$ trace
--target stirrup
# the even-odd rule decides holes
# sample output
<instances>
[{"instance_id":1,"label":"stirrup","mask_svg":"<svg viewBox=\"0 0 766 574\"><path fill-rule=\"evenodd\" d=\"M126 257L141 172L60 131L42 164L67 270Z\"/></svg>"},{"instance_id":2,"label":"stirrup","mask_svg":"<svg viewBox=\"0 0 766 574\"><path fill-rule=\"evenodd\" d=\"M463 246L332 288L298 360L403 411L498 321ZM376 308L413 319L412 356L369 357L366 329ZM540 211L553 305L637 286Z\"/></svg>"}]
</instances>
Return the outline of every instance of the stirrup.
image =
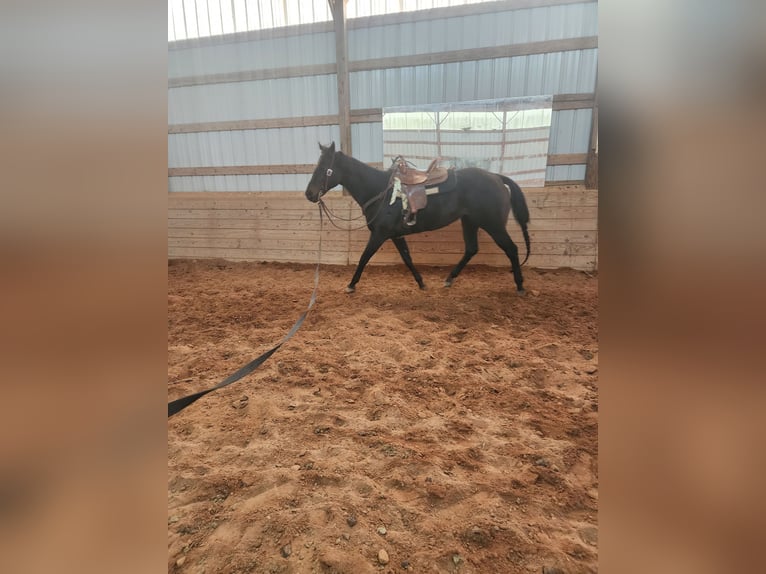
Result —
<instances>
[{"instance_id":1,"label":"stirrup","mask_svg":"<svg viewBox=\"0 0 766 574\"><path fill-rule=\"evenodd\" d=\"M408 226L414 226L416 223L416 214L410 213L404 216L404 223Z\"/></svg>"}]
</instances>

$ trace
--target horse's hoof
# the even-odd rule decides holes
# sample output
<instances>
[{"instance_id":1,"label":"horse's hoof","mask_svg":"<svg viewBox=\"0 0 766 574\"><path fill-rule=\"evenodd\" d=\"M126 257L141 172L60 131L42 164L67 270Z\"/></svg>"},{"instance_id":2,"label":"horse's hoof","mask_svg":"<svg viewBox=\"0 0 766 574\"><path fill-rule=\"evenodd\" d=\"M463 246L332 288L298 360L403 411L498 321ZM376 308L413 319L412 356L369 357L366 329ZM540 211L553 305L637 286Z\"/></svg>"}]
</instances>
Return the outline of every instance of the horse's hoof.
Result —
<instances>
[{"instance_id":1,"label":"horse's hoof","mask_svg":"<svg viewBox=\"0 0 766 574\"><path fill-rule=\"evenodd\" d=\"M449 279L448 279L444 281L444 287L447 288L451 287L453 283L453 280Z\"/></svg>"},{"instance_id":2,"label":"horse's hoof","mask_svg":"<svg viewBox=\"0 0 766 574\"><path fill-rule=\"evenodd\" d=\"M350 294L355 292L355 287L354 287L349 286L345 288L345 292L349 294Z\"/></svg>"},{"instance_id":3,"label":"horse's hoof","mask_svg":"<svg viewBox=\"0 0 766 574\"><path fill-rule=\"evenodd\" d=\"M522 288L517 290L518 295L523 297L527 295L527 291L524 289Z\"/></svg>"},{"instance_id":4,"label":"horse's hoof","mask_svg":"<svg viewBox=\"0 0 766 574\"><path fill-rule=\"evenodd\" d=\"M419 283L419 289L422 290L427 290L426 285L421 283L420 285Z\"/></svg>"}]
</instances>

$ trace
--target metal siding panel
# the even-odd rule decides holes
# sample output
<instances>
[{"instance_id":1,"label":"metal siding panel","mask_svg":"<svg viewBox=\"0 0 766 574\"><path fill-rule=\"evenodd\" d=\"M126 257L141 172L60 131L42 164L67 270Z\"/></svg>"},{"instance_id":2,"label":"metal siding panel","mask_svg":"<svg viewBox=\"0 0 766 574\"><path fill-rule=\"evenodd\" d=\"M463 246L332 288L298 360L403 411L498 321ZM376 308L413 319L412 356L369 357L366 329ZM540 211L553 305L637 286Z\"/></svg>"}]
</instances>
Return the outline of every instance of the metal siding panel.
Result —
<instances>
[{"instance_id":1,"label":"metal siding panel","mask_svg":"<svg viewBox=\"0 0 766 574\"><path fill-rule=\"evenodd\" d=\"M586 165L573 165L571 166L548 166L546 172L546 181L554 182L557 181L563 181L584 180L585 177Z\"/></svg>"},{"instance_id":2,"label":"metal siding panel","mask_svg":"<svg viewBox=\"0 0 766 574\"><path fill-rule=\"evenodd\" d=\"M215 183L211 177L202 177L199 182L199 186L202 191L215 191Z\"/></svg>"},{"instance_id":3,"label":"metal siding panel","mask_svg":"<svg viewBox=\"0 0 766 574\"><path fill-rule=\"evenodd\" d=\"M231 149L232 153L231 162L229 165L248 165L248 160L245 154L243 132L239 131L232 131L230 132L226 132L224 137L228 137L231 142Z\"/></svg>"},{"instance_id":4,"label":"metal siding panel","mask_svg":"<svg viewBox=\"0 0 766 574\"><path fill-rule=\"evenodd\" d=\"M294 163L313 163L318 156L316 142L327 144L334 140L338 141L338 126L311 126L307 127L263 130L246 130L223 132L209 132L169 135L168 167L184 167L287 164Z\"/></svg>"},{"instance_id":5,"label":"metal siding panel","mask_svg":"<svg viewBox=\"0 0 766 574\"><path fill-rule=\"evenodd\" d=\"M382 28L376 27L374 28L369 28L363 31L352 31L349 33L356 35L360 38L360 42L359 46L361 49L359 56L350 53L349 58L353 60L358 59L367 59L376 57L380 57L380 52L375 51L377 47L383 45L384 41L384 34Z\"/></svg>"},{"instance_id":6,"label":"metal siding panel","mask_svg":"<svg viewBox=\"0 0 766 574\"><path fill-rule=\"evenodd\" d=\"M520 10L513 13L512 22L512 43L523 43L531 41L530 39L531 17L531 10Z\"/></svg>"},{"instance_id":7,"label":"metal siding panel","mask_svg":"<svg viewBox=\"0 0 766 574\"><path fill-rule=\"evenodd\" d=\"M538 55L534 55L526 56L527 62L527 72L524 90L521 95L531 95L544 94L542 82L543 78L543 67L545 55L543 53Z\"/></svg>"},{"instance_id":8,"label":"metal siding panel","mask_svg":"<svg viewBox=\"0 0 766 574\"><path fill-rule=\"evenodd\" d=\"M448 43L444 50L459 50L465 48L464 41L465 36L464 33L464 23L462 19L452 18L445 21L445 38L448 39Z\"/></svg>"},{"instance_id":9,"label":"metal siding panel","mask_svg":"<svg viewBox=\"0 0 766 574\"><path fill-rule=\"evenodd\" d=\"M406 80L410 82L409 88L410 86L409 102L413 104L429 103L428 96L428 80L429 76L428 71L428 66L418 66L410 69L412 73L411 80Z\"/></svg>"},{"instance_id":10,"label":"metal siding panel","mask_svg":"<svg viewBox=\"0 0 766 574\"><path fill-rule=\"evenodd\" d=\"M175 145L173 134L168 134L167 146L168 156L168 166L171 167L177 165L178 159L178 149L176 143Z\"/></svg>"},{"instance_id":11,"label":"metal siding panel","mask_svg":"<svg viewBox=\"0 0 766 574\"><path fill-rule=\"evenodd\" d=\"M349 73L349 95L350 105L352 109L357 109L361 108L360 102L369 101L369 95L366 72Z\"/></svg>"},{"instance_id":12,"label":"metal siding panel","mask_svg":"<svg viewBox=\"0 0 766 574\"><path fill-rule=\"evenodd\" d=\"M499 19L503 19L496 14L482 14L471 17L467 19L470 23L470 36L474 47L489 47L497 45L497 36L495 32L495 22Z\"/></svg>"},{"instance_id":13,"label":"metal siding panel","mask_svg":"<svg viewBox=\"0 0 766 574\"><path fill-rule=\"evenodd\" d=\"M209 142L211 147L214 151L213 156L214 165L224 165L225 153L221 144L221 132L211 132L207 134Z\"/></svg>"},{"instance_id":14,"label":"metal siding panel","mask_svg":"<svg viewBox=\"0 0 766 574\"><path fill-rule=\"evenodd\" d=\"M520 56L516 57L510 58L511 66L511 82L509 88L509 97L517 97L527 95L526 87L527 81L526 83L528 64L528 56Z\"/></svg>"},{"instance_id":15,"label":"metal siding panel","mask_svg":"<svg viewBox=\"0 0 766 574\"><path fill-rule=\"evenodd\" d=\"M544 55L544 69L545 71L543 80L542 93L547 94L551 94L562 93L559 88L561 76L562 62L562 53L550 53Z\"/></svg>"},{"instance_id":16,"label":"metal siding panel","mask_svg":"<svg viewBox=\"0 0 766 574\"><path fill-rule=\"evenodd\" d=\"M439 52L454 49L451 44L451 39L449 35L448 24L449 21L445 19L439 19L429 22L431 30L428 52Z\"/></svg>"},{"instance_id":17,"label":"metal siding panel","mask_svg":"<svg viewBox=\"0 0 766 574\"><path fill-rule=\"evenodd\" d=\"M561 14L560 20L563 21L564 37L592 36L598 34L598 3L587 3L585 4L575 4L557 7L557 12Z\"/></svg>"},{"instance_id":18,"label":"metal siding panel","mask_svg":"<svg viewBox=\"0 0 766 574\"><path fill-rule=\"evenodd\" d=\"M359 34L357 30L348 30L347 44L348 56L350 60L354 60L363 59L367 57L366 49L367 50L366 42L363 35Z\"/></svg>"},{"instance_id":19,"label":"metal siding panel","mask_svg":"<svg viewBox=\"0 0 766 574\"><path fill-rule=\"evenodd\" d=\"M370 128L369 142L370 148L370 154L368 157L369 161L379 161L383 159L383 123L376 123L374 124L369 124Z\"/></svg>"},{"instance_id":20,"label":"metal siding panel","mask_svg":"<svg viewBox=\"0 0 766 574\"><path fill-rule=\"evenodd\" d=\"M510 63L508 58L496 59L479 63L477 84L477 89L481 99L492 99L500 97L507 97L507 93L510 71Z\"/></svg>"},{"instance_id":21,"label":"metal siding panel","mask_svg":"<svg viewBox=\"0 0 766 574\"><path fill-rule=\"evenodd\" d=\"M578 93L577 89L578 83L578 77L581 51L572 51L561 54L562 63L559 84L560 93Z\"/></svg>"},{"instance_id":22,"label":"metal siding panel","mask_svg":"<svg viewBox=\"0 0 766 574\"><path fill-rule=\"evenodd\" d=\"M549 182L559 180L563 180L563 178L559 178L555 177L555 176L557 172L555 168L560 166L550 166L546 168L546 182Z\"/></svg>"},{"instance_id":23,"label":"metal siding panel","mask_svg":"<svg viewBox=\"0 0 766 574\"><path fill-rule=\"evenodd\" d=\"M445 78L444 65L442 64L428 66L428 100L432 103L442 103L446 101L445 96Z\"/></svg>"},{"instance_id":24,"label":"metal siding panel","mask_svg":"<svg viewBox=\"0 0 766 574\"><path fill-rule=\"evenodd\" d=\"M190 166L199 165L204 165L204 159L202 147L200 146L201 140L198 136L201 134L189 134L190 137L186 138L186 143L188 150L187 160Z\"/></svg>"},{"instance_id":25,"label":"metal siding panel","mask_svg":"<svg viewBox=\"0 0 766 574\"><path fill-rule=\"evenodd\" d=\"M566 181L574 179L570 175L571 170L569 166L552 166L552 168L547 168L553 171L551 179L553 181Z\"/></svg>"},{"instance_id":26,"label":"metal siding panel","mask_svg":"<svg viewBox=\"0 0 766 574\"><path fill-rule=\"evenodd\" d=\"M549 153L555 154L564 153L568 153L569 149L569 145L573 128L574 110L563 110L552 113L551 124L551 131L549 147Z\"/></svg>"},{"instance_id":27,"label":"metal siding panel","mask_svg":"<svg viewBox=\"0 0 766 574\"><path fill-rule=\"evenodd\" d=\"M256 69L275 68L289 66L333 63L335 59L334 33L318 33L309 35L274 38L254 41L229 43L177 50L168 51L168 69L170 78L199 75L234 72Z\"/></svg>"},{"instance_id":28,"label":"metal siding panel","mask_svg":"<svg viewBox=\"0 0 766 574\"><path fill-rule=\"evenodd\" d=\"M370 86L374 104L370 107L378 107L382 108L386 97L386 80L390 75L388 70L376 70L369 73L371 82ZM359 107L363 108L366 106L362 105Z\"/></svg>"},{"instance_id":29,"label":"metal siding panel","mask_svg":"<svg viewBox=\"0 0 766 574\"><path fill-rule=\"evenodd\" d=\"M589 149L592 113L592 109L575 110L573 134L570 153L587 153Z\"/></svg>"},{"instance_id":30,"label":"metal siding panel","mask_svg":"<svg viewBox=\"0 0 766 574\"><path fill-rule=\"evenodd\" d=\"M460 79L460 64L456 63L444 64L445 81L444 82L444 102L452 102L459 101Z\"/></svg>"},{"instance_id":31,"label":"metal siding panel","mask_svg":"<svg viewBox=\"0 0 766 574\"><path fill-rule=\"evenodd\" d=\"M380 53L382 57L397 57L405 54L409 54L411 50L411 44L402 36L402 24L386 26L381 28L381 43L379 47L381 49Z\"/></svg>"},{"instance_id":32,"label":"metal siding panel","mask_svg":"<svg viewBox=\"0 0 766 574\"><path fill-rule=\"evenodd\" d=\"M310 178L309 174L286 174L284 175L252 175L230 176L210 176L170 177L168 185L170 191L193 191L197 192L208 191L220 192L229 191L249 192L254 191L271 191L275 192L284 191L291 192L304 190Z\"/></svg>"},{"instance_id":33,"label":"metal siding panel","mask_svg":"<svg viewBox=\"0 0 766 574\"><path fill-rule=\"evenodd\" d=\"M353 156L362 161L369 161L363 158L369 153L369 142L367 141L369 136L366 128L367 124L352 124L351 129L353 148Z\"/></svg>"},{"instance_id":34,"label":"metal siding panel","mask_svg":"<svg viewBox=\"0 0 766 574\"><path fill-rule=\"evenodd\" d=\"M529 41L534 42L548 40L548 25L550 18L550 8L546 7L544 8L534 9L530 10L530 18Z\"/></svg>"},{"instance_id":35,"label":"metal siding panel","mask_svg":"<svg viewBox=\"0 0 766 574\"><path fill-rule=\"evenodd\" d=\"M384 71L383 82L384 94L383 107L399 105L399 77L400 69L390 69Z\"/></svg>"},{"instance_id":36,"label":"metal siding panel","mask_svg":"<svg viewBox=\"0 0 766 574\"><path fill-rule=\"evenodd\" d=\"M490 60L486 61L477 62L476 69L476 99L491 99L495 97L494 92L496 60Z\"/></svg>"},{"instance_id":37,"label":"metal siding panel","mask_svg":"<svg viewBox=\"0 0 766 574\"><path fill-rule=\"evenodd\" d=\"M350 74L350 104L352 109L360 109L370 107L380 107L377 102L377 98L373 91L373 72L368 71L356 72Z\"/></svg>"},{"instance_id":38,"label":"metal siding panel","mask_svg":"<svg viewBox=\"0 0 766 574\"><path fill-rule=\"evenodd\" d=\"M228 121L247 119L262 119L314 115L337 114L337 94L334 75L318 76L228 83L172 88L168 91L169 119L170 123L182 123ZM289 94L309 94L314 97L296 97Z\"/></svg>"},{"instance_id":39,"label":"metal siding panel","mask_svg":"<svg viewBox=\"0 0 766 574\"><path fill-rule=\"evenodd\" d=\"M221 138L222 148L224 152L225 165L236 165L237 151L235 148L235 138L233 137L233 132L220 132Z\"/></svg>"},{"instance_id":40,"label":"metal siding panel","mask_svg":"<svg viewBox=\"0 0 766 574\"><path fill-rule=\"evenodd\" d=\"M560 10L566 6L555 6L549 8L548 15L548 22L546 39L561 39L569 37L574 37L577 35L569 35L567 30L572 28L572 23L570 19L572 16L568 11ZM575 22L575 26L579 25Z\"/></svg>"},{"instance_id":41,"label":"metal siding panel","mask_svg":"<svg viewBox=\"0 0 766 574\"><path fill-rule=\"evenodd\" d=\"M177 161L179 167L186 167L188 164L189 153L188 146L185 139L174 137L172 141L176 147L177 153Z\"/></svg>"},{"instance_id":42,"label":"metal siding panel","mask_svg":"<svg viewBox=\"0 0 766 574\"><path fill-rule=\"evenodd\" d=\"M555 145L550 146L550 153L554 154L565 153L572 153L571 148L574 131L574 126L575 110L563 110L559 112L558 121L556 128L556 136ZM551 144L555 142L551 139Z\"/></svg>"},{"instance_id":43,"label":"metal siding panel","mask_svg":"<svg viewBox=\"0 0 766 574\"><path fill-rule=\"evenodd\" d=\"M580 56L580 64L578 68L577 92L582 93L590 93L595 91L596 78L597 74L597 67L598 49L583 50L579 52Z\"/></svg>"},{"instance_id":44,"label":"metal siding panel","mask_svg":"<svg viewBox=\"0 0 766 574\"><path fill-rule=\"evenodd\" d=\"M597 14L596 4L545 7L519 10L501 10L493 14L464 15L459 17L442 18L429 21L409 22L349 30L349 56L353 60L385 57L452 50L571 37L595 34Z\"/></svg>"},{"instance_id":45,"label":"metal siding panel","mask_svg":"<svg viewBox=\"0 0 766 574\"><path fill-rule=\"evenodd\" d=\"M466 101L476 100L476 62L461 62L459 65L460 74L458 96L459 100Z\"/></svg>"},{"instance_id":46,"label":"metal siding panel","mask_svg":"<svg viewBox=\"0 0 766 574\"><path fill-rule=\"evenodd\" d=\"M415 73L416 68L410 68L400 68L398 76L399 91L399 97L398 101L403 105L415 103L416 99L416 91L417 83Z\"/></svg>"},{"instance_id":47,"label":"metal siding panel","mask_svg":"<svg viewBox=\"0 0 766 574\"><path fill-rule=\"evenodd\" d=\"M198 160L202 165L210 165L212 158L212 150L205 133L196 133L194 139L190 140L193 146L196 148Z\"/></svg>"},{"instance_id":48,"label":"metal siding panel","mask_svg":"<svg viewBox=\"0 0 766 574\"><path fill-rule=\"evenodd\" d=\"M392 38L394 41L395 55L411 55L417 53L417 47L418 43L416 33L416 29L414 23L409 22L405 22L396 26L397 32Z\"/></svg>"},{"instance_id":49,"label":"metal siding panel","mask_svg":"<svg viewBox=\"0 0 766 574\"><path fill-rule=\"evenodd\" d=\"M257 130L260 137L259 147L260 151L258 161L264 165L298 163L295 158L293 153L290 152L290 143L294 133L299 131L304 134L307 132L307 128L278 128L280 129L261 130Z\"/></svg>"},{"instance_id":50,"label":"metal siding panel","mask_svg":"<svg viewBox=\"0 0 766 574\"><path fill-rule=\"evenodd\" d=\"M421 21L413 23L413 28L414 44L413 42L414 53L418 54L429 53L433 47L433 39L437 33L435 21Z\"/></svg>"},{"instance_id":51,"label":"metal siding panel","mask_svg":"<svg viewBox=\"0 0 766 574\"><path fill-rule=\"evenodd\" d=\"M216 140L215 145L218 145L221 152L221 165L234 165L235 159L234 141L230 132L214 132L210 135L214 135Z\"/></svg>"}]
</instances>

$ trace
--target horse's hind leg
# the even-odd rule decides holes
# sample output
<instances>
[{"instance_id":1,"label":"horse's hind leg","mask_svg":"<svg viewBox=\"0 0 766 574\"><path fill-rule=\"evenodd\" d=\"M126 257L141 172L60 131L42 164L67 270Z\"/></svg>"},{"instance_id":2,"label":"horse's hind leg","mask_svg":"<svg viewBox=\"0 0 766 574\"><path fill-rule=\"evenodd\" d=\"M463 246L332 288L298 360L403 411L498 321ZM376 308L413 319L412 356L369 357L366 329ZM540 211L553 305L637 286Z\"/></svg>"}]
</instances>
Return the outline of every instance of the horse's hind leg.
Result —
<instances>
[{"instance_id":1,"label":"horse's hind leg","mask_svg":"<svg viewBox=\"0 0 766 574\"><path fill-rule=\"evenodd\" d=\"M414 266L410 254L406 241L403 237L391 238L398 250L402 259L414 277L420 289L426 289L421 276Z\"/></svg>"},{"instance_id":2,"label":"horse's hind leg","mask_svg":"<svg viewBox=\"0 0 766 574\"><path fill-rule=\"evenodd\" d=\"M455 267L450 273L444 283L444 287L450 287L455 279L470 260L478 251L478 236L477 238L478 227L465 217L461 218L465 250L464 255Z\"/></svg>"},{"instance_id":3,"label":"horse's hind leg","mask_svg":"<svg viewBox=\"0 0 766 574\"><path fill-rule=\"evenodd\" d=\"M506 254L510 260L515 283L517 287L517 291L521 294L526 294L523 285L523 278L521 272L521 267L518 255L518 248L510 237L505 227L497 229L485 229L496 243Z\"/></svg>"}]
</instances>

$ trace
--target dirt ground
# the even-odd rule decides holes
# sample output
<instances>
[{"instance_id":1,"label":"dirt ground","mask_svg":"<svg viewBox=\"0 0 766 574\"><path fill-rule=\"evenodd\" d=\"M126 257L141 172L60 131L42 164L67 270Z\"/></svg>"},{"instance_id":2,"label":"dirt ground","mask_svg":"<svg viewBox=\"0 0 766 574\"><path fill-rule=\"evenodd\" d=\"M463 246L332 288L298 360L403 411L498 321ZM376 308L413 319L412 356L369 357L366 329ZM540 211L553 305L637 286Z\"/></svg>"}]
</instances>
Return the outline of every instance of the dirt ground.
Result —
<instances>
[{"instance_id":1,"label":"dirt ground","mask_svg":"<svg viewBox=\"0 0 766 574\"><path fill-rule=\"evenodd\" d=\"M597 572L597 460L598 389L597 277L570 270L544 271L525 268L526 297L517 296L509 270L469 265L449 290L441 286L449 268L421 267L428 289L420 292L405 267L368 267L353 296L342 292L353 272L352 267L322 266L318 302L297 335L252 375L191 405L168 421L168 571L190 573L314 573L421 572L436 573ZM313 265L172 260L169 264L168 400L211 386L280 340L307 304L313 283Z\"/></svg>"}]
</instances>

